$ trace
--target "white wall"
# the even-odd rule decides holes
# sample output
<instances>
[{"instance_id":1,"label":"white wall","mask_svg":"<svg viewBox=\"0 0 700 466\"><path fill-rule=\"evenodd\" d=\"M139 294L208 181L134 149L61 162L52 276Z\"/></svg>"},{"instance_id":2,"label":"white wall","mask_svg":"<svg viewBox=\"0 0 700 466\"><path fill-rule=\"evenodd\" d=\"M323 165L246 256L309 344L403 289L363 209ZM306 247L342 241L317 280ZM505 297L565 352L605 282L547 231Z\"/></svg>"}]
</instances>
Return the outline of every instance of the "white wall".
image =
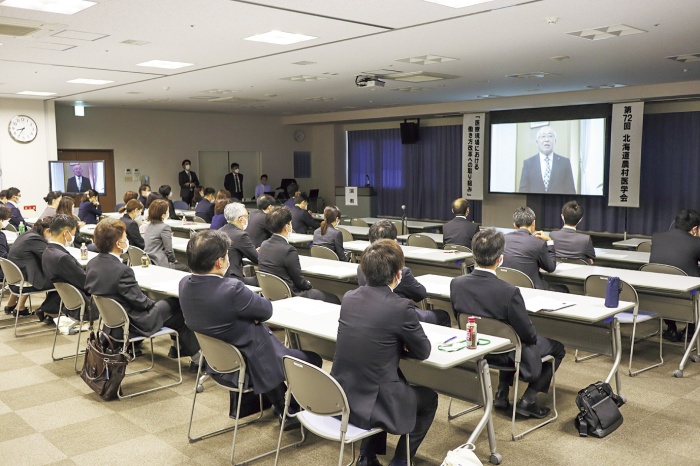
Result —
<instances>
[{"instance_id":1,"label":"white wall","mask_svg":"<svg viewBox=\"0 0 700 466\"><path fill-rule=\"evenodd\" d=\"M49 190L49 176L48 161L56 160L57 154L55 113L53 101L44 102L40 100L24 99L0 99L0 168L2 172L0 179L1 188L17 187L21 190L22 196L20 208L24 206L36 205L40 214L47 204L42 200ZM38 128L37 137L31 143L21 144L14 141L10 136L7 129L10 119L17 115L28 115L37 123ZM23 216L28 217L36 216L30 211L23 211Z\"/></svg>"}]
</instances>

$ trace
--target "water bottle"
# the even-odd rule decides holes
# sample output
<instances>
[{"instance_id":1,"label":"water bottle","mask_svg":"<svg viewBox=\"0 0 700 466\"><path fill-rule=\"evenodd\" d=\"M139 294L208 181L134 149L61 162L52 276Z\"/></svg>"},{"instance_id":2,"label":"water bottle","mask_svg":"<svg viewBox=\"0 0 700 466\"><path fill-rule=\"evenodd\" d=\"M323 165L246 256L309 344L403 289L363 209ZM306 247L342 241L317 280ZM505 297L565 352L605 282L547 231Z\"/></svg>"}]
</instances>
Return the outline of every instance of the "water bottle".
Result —
<instances>
[{"instance_id":1,"label":"water bottle","mask_svg":"<svg viewBox=\"0 0 700 466\"><path fill-rule=\"evenodd\" d=\"M83 242L80 249L80 256L81 260L86 261L88 258L88 251L86 246L84 242Z\"/></svg>"},{"instance_id":2,"label":"water bottle","mask_svg":"<svg viewBox=\"0 0 700 466\"><path fill-rule=\"evenodd\" d=\"M19 234L21 234L25 233L26 230L25 225L24 223L20 223L19 226L18 230Z\"/></svg>"},{"instance_id":3,"label":"water bottle","mask_svg":"<svg viewBox=\"0 0 700 466\"><path fill-rule=\"evenodd\" d=\"M468 316L468 323L466 327L466 349L477 349L477 341L478 339L477 334L477 330L476 317L472 316Z\"/></svg>"},{"instance_id":4,"label":"water bottle","mask_svg":"<svg viewBox=\"0 0 700 466\"><path fill-rule=\"evenodd\" d=\"M141 258L141 266L144 267L148 267L150 263L150 261L148 255L144 253Z\"/></svg>"}]
</instances>

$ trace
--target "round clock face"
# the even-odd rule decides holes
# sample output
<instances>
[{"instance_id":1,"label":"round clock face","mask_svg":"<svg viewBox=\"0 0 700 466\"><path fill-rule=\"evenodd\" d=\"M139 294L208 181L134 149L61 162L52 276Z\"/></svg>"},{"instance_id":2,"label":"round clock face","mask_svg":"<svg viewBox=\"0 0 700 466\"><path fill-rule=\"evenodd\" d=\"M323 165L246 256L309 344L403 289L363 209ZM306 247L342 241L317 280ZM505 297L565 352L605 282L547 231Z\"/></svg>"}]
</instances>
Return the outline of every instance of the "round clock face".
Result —
<instances>
[{"instance_id":1,"label":"round clock face","mask_svg":"<svg viewBox=\"0 0 700 466\"><path fill-rule=\"evenodd\" d=\"M294 132L294 138L297 142L301 142L303 141L305 137L305 132L299 129Z\"/></svg>"},{"instance_id":2,"label":"round clock face","mask_svg":"<svg viewBox=\"0 0 700 466\"><path fill-rule=\"evenodd\" d=\"M31 117L24 115L17 115L11 119L8 127L8 131L11 137L16 141L22 143L28 143L32 141L36 138L38 129L35 121Z\"/></svg>"}]
</instances>

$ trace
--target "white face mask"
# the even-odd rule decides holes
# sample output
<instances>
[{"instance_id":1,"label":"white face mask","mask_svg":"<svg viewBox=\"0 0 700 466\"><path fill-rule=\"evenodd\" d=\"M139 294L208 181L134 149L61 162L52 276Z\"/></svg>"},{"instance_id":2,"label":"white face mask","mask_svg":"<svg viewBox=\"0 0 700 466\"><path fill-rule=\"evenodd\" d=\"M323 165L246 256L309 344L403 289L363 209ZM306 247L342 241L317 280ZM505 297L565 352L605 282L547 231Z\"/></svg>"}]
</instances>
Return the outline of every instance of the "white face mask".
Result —
<instances>
[{"instance_id":1,"label":"white face mask","mask_svg":"<svg viewBox=\"0 0 700 466\"><path fill-rule=\"evenodd\" d=\"M402 280L402 272L403 271L399 272L399 276L396 284L393 289L392 287L392 292L398 287Z\"/></svg>"},{"instance_id":2,"label":"white face mask","mask_svg":"<svg viewBox=\"0 0 700 466\"><path fill-rule=\"evenodd\" d=\"M173 196L173 192L171 191L168 196L168 198L172 198Z\"/></svg>"},{"instance_id":3,"label":"white face mask","mask_svg":"<svg viewBox=\"0 0 700 466\"><path fill-rule=\"evenodd\" d=\"M248 225L248 221L247 220L241 223L241 228L242 230L246 230Z\"/></svg>"},{"instance_id":4,"label":"white face mask","mask_svg":"<svg viewBox=\"0 0 700 466\"><path fill-rule=\"evenodd\" d=\"M150 191L146 191L143 193L143 197L146 198L152 193Z\"/></svg>"},{"instance_id":5,"label":"white face mask","mask_svg":"<svg viewBox=\"0 0 700 466\"><path fill-rule=\"evenodd\" d=\"M67 242L65 244L67 247L72 245L75 239L75 237L71 235L70 238L70 240L67 240Z\"/></svg>"},{"instance_id":6,"label":"white face mask","mask_svg":"<svg viewBox=\"0 0 700 466\"><path fill-rule=\"evenodd\" d=\"M190 170L190 166L191 165L187 164L184 166L185 170Z\"/></svg>"},{"instance_id":7,"label":"white face mask","mask_svg":"<svg viewBox=\"0 0 700 466\"><path fill-rule=\"evenodd\" d=\"M238 174L240 170L239 169L235 169L234 172L236 174Z\"/></svg>"}]
</instances>

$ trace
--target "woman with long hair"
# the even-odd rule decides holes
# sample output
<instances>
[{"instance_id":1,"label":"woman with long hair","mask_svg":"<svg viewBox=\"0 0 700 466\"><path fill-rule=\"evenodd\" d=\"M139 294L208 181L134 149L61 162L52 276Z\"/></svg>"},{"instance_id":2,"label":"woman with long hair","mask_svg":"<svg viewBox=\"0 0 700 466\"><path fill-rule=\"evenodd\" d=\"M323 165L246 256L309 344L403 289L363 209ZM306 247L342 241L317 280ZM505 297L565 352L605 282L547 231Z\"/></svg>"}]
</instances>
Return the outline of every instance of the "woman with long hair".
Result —
<instances>
[{"instance_id":1,"label":"woman with long hair","mask_svg":"<svg viewBox=\"0 0 700 466\"><path fill-rule=\"evenodd\" d=\"M341 214L340 210L335 206L327 206L324 210L324 218L319 229L314 230L313 245L326 247L333 250L341 261L348 261L349 259L346 255L344 250L342 233L335 228L340 222Z\"/></svg>"}]
</instances>

